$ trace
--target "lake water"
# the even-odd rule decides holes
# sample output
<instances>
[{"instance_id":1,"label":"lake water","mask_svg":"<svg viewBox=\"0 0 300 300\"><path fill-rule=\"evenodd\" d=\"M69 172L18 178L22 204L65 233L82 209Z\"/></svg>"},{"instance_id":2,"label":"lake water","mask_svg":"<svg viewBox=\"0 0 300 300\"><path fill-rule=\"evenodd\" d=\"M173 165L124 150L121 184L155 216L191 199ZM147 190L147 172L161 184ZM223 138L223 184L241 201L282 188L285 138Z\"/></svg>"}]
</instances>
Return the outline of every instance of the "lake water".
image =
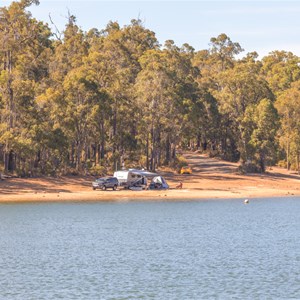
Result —
<instances>
[{"instance_id":1,"label":"lake water","mask_svg":"<svg viewBox=\"0 0 300 300\"><path fill-rule=\"evenodd\" d=\"M45 299L191 299L300 299L300 198L279 199L254 199L246 206L242 200L173 202L82 203L0 204L0 299L40 300Z\"/></svg>"}]
</instances>

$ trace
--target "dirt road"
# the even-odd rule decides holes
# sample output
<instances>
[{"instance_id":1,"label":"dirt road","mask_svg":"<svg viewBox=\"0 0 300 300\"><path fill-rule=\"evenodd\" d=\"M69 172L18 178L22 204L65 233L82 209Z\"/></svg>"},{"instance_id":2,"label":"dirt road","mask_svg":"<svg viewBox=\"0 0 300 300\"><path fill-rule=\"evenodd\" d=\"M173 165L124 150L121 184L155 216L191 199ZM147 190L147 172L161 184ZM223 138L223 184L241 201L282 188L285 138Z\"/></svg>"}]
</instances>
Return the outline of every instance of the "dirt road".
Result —
<instances>
[{"instance_id":1,"label":"dirt road","mask_svg":"<svg viewBox=\"0 0 300 300\"><path fill-rule=\"evenodd\" d=\"M209 175L218 173L219 174L224 174L233 173L237 171L238 165L237 163L233 163L227 162L214 158L209 158L208 156L195 153L184 153L183 155L187 160L189 164L192 168L194 172L193 173L197 174L202 173L200 174L205 175L209 176Z\"/></svg>"},{"instance_id":2,"label":"dirt road","mask_svg":"<svg viewBox=\"0 0 300 300\"><path fill-rule=\"evenodd\" d=\"M165 176L171 182L174 180L183 182L183 188L188 190L192 193L198 191L201 197L223 198L250 197L287 196L300 195L300 176L293 172L277 167L269 168L265 174L250 174L242 175L237 172L238 167L238 163L227 162L216 158L210 158L206 155L189 152L183 154L192 168L193 174L189 175Z\"/></svg>"}]
</instances>

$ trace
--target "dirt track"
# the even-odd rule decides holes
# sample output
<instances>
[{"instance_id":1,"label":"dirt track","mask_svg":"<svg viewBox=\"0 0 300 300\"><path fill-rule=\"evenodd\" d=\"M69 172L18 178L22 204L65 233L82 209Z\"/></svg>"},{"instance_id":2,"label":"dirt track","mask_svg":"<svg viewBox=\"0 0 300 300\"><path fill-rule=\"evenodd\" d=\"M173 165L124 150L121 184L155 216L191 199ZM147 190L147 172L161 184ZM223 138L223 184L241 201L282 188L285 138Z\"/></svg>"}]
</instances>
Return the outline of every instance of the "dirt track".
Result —
<instances>
[{"instance_id":1,"label":"dirt track","mask_svg":"<svg viewBox=\"0 0 300 300\"><path fill-rule=\"evenodd\" d=\"M238 167L238 163L227 162L216 158L210 158L205 155L190 152L183 154L189 163L193 170L193 175L188 175L166 176L169 181L176 179L183 182L183 187L193 191L201 191L201 197L211 196L212 198L245 197L259 197L295 195L300 195L300 176L294 172L288 171L282 168L275 167L269 168L265 174L252 174L242 175L237 172Z\"/></svg>"}]
</instances>

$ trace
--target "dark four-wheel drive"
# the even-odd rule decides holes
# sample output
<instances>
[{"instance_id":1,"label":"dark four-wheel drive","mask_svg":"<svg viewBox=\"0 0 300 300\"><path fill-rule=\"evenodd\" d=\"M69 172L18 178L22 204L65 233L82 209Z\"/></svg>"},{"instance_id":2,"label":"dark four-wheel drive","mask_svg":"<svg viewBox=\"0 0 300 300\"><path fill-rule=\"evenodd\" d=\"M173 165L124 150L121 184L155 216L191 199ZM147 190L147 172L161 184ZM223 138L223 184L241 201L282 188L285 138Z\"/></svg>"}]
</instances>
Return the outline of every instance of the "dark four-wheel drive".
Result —
<instances>
[{"instance_id":1,"label":"dark four-wheel drive","mask_svg":"<svg viewBox=\"0 0 300 300\"><path fill-rule=\"evenodd\" d=\"M115 177L105 177L97 179L92 183L92 185L93 190L99 189L106 190L107 188L111 188L114 190L116 190L119 184L118 179Z\"/></svg>"}]
</instances>

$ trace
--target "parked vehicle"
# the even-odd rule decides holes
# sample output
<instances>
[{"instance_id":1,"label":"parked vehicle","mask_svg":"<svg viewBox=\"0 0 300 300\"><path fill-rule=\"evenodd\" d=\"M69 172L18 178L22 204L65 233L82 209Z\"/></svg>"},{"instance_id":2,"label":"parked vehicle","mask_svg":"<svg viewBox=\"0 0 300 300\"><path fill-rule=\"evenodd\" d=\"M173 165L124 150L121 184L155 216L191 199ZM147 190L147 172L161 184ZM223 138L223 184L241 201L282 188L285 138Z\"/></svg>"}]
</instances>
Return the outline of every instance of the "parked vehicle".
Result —
<instances>
[{"instance_id":1,"label":"parked vehicle","mask_svg":"<svg viewBox=\"0 0 300 300\"><path fill-rule=\"evenodd\" d=\"M115 177L102 177L104 178L99 178L95 180L92 184L93 191L94 190L99 189L106 190L107 188L111 188L114 190L116 190L119 184L118 179Z\"/></svg>"},{"instance_id":2,"label":"parked vehicle","mask_svg":"<svg viewBox=\"0 0 300 300\"><path fill-rule=\"evenodd\" d=\"M190 166L183 166L180 171L180 174L192 174L192 170Z\"/></svg>"},{"instance_id":3,"label":"parked vehicle","mask_svg":"<svg viewBox=\"0 0 300 300\"><path fill-rule=\"evenodd\" d=\"M114 172L114 176L118 179L120 187L121 186L129 189L140 188L145 189L147 186L147 178L152 178L158 174L154 173L144 170L132 169L128 169L130 170L121 170Z\"/></svg>"}]
</instances>

